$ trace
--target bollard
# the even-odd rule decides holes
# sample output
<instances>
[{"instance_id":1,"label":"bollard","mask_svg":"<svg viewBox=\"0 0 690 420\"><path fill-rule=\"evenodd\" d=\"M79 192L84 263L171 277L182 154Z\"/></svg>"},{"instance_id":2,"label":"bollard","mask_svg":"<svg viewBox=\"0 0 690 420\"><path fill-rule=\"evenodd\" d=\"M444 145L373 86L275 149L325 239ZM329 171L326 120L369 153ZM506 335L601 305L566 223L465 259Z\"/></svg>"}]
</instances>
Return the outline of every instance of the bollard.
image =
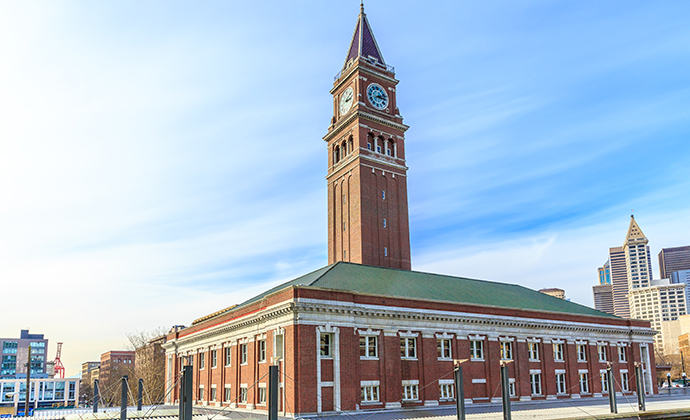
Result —
<instances>
[{"instance_id":1,"label":"bollard","mask_svg":"<svg viewBox=\"0 0 690 420\"><path fill-rule=\"evenodd\" d=\"M128 376L122 376L121 383L121 401L120 420L127 420L128 388Z\"/></svg>"},{"instance_id":2,"label":"bollard","mask_svg":"<svg viewBox=\"0 0 690 420\"><path fill-rule=\"evenodd\" d=\"M617 406L616 399L615 384L612 369L610 363L607 368L607 372L606 372L609 391L609 397L610 409L611 413L617 414Z\"/></svg>"},{"instance_id":3,"label":"bollard","mask_svg":"<svg viewBox=\"0 0 690 420\"><path fill-rule=\"evenodd\" d=\"M454 376L456 400L457 420L466 420L465 407L464 397L463 378L463 371L462 366L458 364L455 368Z\"/></svg>"},{"instance_id":4,"label":"bollard","mask_svg":"<svg viewBox=\"0 0 690 420\"><path fill-rule=\"evenodd\" d=\"M646 411L645 400L645 392L644 379L642 376L642 370L641 366L637 365L635 367L636 383L637 387L638 407L639 411Z\"/></svg>"},{"instance_id":5,"label":"bollard","mask_svg":"<svg viewBox=\"0 0 690 420\"><path fill-rule=\"evenodd\" d=\"M269 367L268 409L268 420L278 420L278 392L279 388L278 377L278 366L274 365Z\"/></svg>"},{"instance_id":6,"label":"bollard","mask_svg":"<svg viewBox=\"0 0 690 420\"><path fill-rule=\"evenodd\" d=\"M99 380L97 379L95 380L94 381L94 386L93 407L93 413L97 413L98 411L99 397L99 391L100 393L99 386Z\"/></svg>"},{"instance_id":7,"label":"bollard","mask_svg":"<svg viewBox=\"0 0 690 420\"><path fill-rule=\"evenodd\" d=\"M500 368L501 378L502 397L503 413L503 420L511 420L510 394L509 385L509 379L507 366L503 361Z\"/></svg>"},{"instance_id":8,"label":"bollard","mask_svg":"<svg viewBox=\"0 0 690 420\"><path fill-rule=\"evenodd\" d=\"M185 388L184 393L185 396L183 413L184 417L180 420L192 420L192 415L193 385L193 379L192 366L185 366L184 380L184 384Z\"/></svg>"},{"instance_id":9,"label":"bollard","mask_svg":"<svg viewBox=\"0 0 690 420\"><path fill-rule=\"evenodd\" d=\"M140 378L138 382L138 390L137 407L137 411L142 411L143 395L143 379Z\"/></svg>"}]
</instances>

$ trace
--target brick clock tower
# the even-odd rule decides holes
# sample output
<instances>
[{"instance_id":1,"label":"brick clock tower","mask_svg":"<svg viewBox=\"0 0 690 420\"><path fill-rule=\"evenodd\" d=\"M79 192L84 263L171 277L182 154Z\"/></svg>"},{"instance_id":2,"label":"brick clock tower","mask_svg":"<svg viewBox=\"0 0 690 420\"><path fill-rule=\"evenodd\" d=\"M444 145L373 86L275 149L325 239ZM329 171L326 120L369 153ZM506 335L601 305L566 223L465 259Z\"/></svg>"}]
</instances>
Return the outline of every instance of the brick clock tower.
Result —
<instances>
[{"instance_id":1,"label":"brick clock tower","mask_svg":"<svg viewBox=\"0 0 690 420\"><path fill-rule=\"evenodd\" d=\"M328 145L328 224L329 264L340 261L411 270L404 134L407 129L397 107L395 70L385 63L362 6L344 66L335 79L331 93L333 97L333 115L328 133L324 138Z\"/></svg>"}]
</instances>

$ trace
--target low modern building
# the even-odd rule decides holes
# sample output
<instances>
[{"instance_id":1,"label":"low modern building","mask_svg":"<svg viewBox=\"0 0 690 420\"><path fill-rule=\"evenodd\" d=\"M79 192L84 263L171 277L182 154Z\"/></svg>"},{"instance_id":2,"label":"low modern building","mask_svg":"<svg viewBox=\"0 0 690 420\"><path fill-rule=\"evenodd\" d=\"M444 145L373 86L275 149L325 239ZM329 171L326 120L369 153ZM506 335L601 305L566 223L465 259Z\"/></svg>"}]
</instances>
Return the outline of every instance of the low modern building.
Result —
<instances>
[{"instance_id":1,"label":"low modern building","mask_svg":"<svg viewBox=\"0 0 690 420\"><path fill-rule=\"evenodd\" d=\"M78 405L79 385L79 380L74 378L39 378L35 379L31 379L30 400L30 409L52 407L73 407ZM0 379L0 413L13 414L24 411L26 396L26 379L14 378L16 379Z\"/></svg>"},{"instance_id":2,"label":"low modern building","mask_svg":"<svg viewBox=\"0 0 690 420\"><path fill-rule=\"evenodd\" d=\"M555 297L561 299L565 299L565 292L563 289L557 288L543 288L545 289L540 289L539 292Z\"/></svg>"},{"instance_id":3,"label":"low modern building","mask_svg":"<svg viewBox=\"0 0 690 420\"><path fill-rule=\"evenodd\" d=\"M26 364L29 345L31 345L31 376L38 378L47 378L48 376L46 364L47 360L47 354L48 340L44 338L44 334L30 334L28 330L21 330L19 338L0 338L0 345L2 360L0 368L0 379L22 378L26 378Z\"/></svg>"}]
</instances>

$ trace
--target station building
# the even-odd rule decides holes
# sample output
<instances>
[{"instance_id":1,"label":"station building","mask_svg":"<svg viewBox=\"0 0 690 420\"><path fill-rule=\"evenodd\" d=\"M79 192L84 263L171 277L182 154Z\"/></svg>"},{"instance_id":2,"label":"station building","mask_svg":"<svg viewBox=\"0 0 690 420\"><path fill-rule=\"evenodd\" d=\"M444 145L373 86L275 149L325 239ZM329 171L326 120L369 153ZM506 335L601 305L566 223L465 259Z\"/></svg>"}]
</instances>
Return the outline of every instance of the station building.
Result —
<instances>
[{"instance_id":1,"label":"station building","mask_svg":"<svg viewBox=\"0 0 690 420\"><path fill-rule=\"evenodd\" d=\"M166 352L166 382L173 388L166 401L175 404L179 398L178 378L183 365L193 365L194 403L201 405L227 406L244 410L267 410L268 366L278 364L280 375L279 409L283 415L294 415L454 404L453 360L462 360L466 403L500 402L499 365L508 363L511 397L523 401L601 396L613 391L625 394L637 393L634 374L636 364L641 364L647 393L655 393L654 332L647 321L624 319L517 285L411 271L405 152L405 124L397 106L395 70L385 62L362 7L342 70L336 76L333 87L333 116L325 139L328 150L328 266L275 287L245 302L202 317L188 327L172 330L163 346ZM617 389L607 390L605 373L610 364Z\"/></svg>"}]
</instances>

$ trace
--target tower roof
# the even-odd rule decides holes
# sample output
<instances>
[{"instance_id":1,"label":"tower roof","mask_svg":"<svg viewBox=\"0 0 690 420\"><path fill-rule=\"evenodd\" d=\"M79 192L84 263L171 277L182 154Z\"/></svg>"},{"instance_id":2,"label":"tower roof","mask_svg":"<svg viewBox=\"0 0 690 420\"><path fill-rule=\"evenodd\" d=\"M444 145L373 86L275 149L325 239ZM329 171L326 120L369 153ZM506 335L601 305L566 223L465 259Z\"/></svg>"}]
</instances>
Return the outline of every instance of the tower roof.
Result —
<instances>
[{"instance_id":1,"label":"tower roof","mask_svg":"<svg viewBox=\"0 0 690 420\"><path fill-rule=\"evenodd\" d=\"M381 64L385 64L382 54L377 44L372 30L365 13L363 3L361 3L360 12L345 62L346 65L350 60L360 57L367 58L371 57L375 59Z\"/></svg>"},{"instance_id":2,"label":"tower roof","mask_svg":"<svg viewBox=\"0 0 690 420\"><path fill-rule=\"evenodd\" d=\"M629 227L626 238L626 243L631 240L635 240L636 239L641 238L645 239L646 238L636 222L633 215L631 215L631 219Z\"/></svg>"}]
</instances>

